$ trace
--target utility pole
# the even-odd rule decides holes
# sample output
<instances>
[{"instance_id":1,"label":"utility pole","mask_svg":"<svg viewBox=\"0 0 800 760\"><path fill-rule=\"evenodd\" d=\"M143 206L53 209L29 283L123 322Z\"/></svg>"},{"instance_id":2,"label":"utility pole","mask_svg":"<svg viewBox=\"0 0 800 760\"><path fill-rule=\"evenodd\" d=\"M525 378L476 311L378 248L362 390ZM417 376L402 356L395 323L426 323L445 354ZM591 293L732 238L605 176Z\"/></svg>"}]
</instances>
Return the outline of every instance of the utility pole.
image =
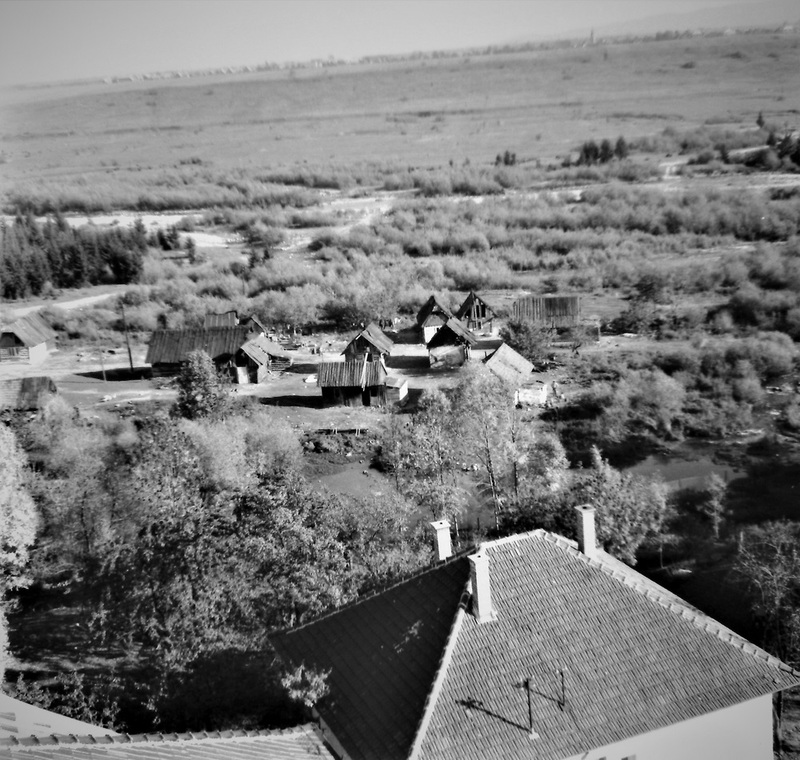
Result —
<instances>
[{"instance_id":1,"label":"utility pole","mask_svg":"<svg viewBox=\"0 0 800 760\"><path fill-rule=\"evenodd\" d=\"M124 303L121 303L122 319L129 361L131 374L133 375L134 371L134 367L132 359L132 355L126 321L124 307Z\"/></svg>"}]
</instances>

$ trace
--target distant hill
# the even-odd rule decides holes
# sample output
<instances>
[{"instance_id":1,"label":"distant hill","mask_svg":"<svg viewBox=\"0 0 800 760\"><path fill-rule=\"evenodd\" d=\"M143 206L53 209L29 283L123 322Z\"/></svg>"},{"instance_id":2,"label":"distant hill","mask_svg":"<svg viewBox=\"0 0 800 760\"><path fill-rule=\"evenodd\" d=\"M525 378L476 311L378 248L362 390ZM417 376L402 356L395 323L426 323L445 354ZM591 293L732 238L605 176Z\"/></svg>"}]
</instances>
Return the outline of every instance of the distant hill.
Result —
<instances>
[{"instance_id":1,"label":"distant hill","mask_svg":"<svg viewBox=\"0 0 800 760\"><path fill-rule=\"evenodd\" d=\"M777 27L785 23L794 24L800 30L800 4L795 0L767 0L758 2L736 3L680 13L659 14L640 19L599 26L595 26L594 31L595 37L634 35L649 35L664 31L705 30L723 30L729 28L762 28L773 26ZM587 37L592 30L584 27L576 27L573 33L560 34L557 36L570 38ZM515 43L540 40L543 38L531 36L514 40Z\"/></svg>"}]
</instances>

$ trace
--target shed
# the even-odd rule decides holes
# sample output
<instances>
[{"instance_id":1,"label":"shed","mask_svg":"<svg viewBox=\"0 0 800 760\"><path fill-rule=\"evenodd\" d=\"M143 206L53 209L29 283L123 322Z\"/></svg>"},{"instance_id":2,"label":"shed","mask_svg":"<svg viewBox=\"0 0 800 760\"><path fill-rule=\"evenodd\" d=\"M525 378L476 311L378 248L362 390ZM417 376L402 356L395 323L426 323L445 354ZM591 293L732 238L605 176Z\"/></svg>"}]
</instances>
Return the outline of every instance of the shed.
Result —
<instances>
[{"instance_id":1,"label":"shed","mask_svg":"<svg viewBox=\"0 0 800 760\"><path fill-rule=\"evenodd\" d=\"M468 329L464 323L454 317L450 317L427 343L429 349L445 346L453 346L460 345L469 348L475 347L478 342L478 338Z\"/></svg>"},{"instance_id":2,"label":"shed","mask_svg":"<svg viewBox=\"0 0 800 760\"><path fill-rule=\"evenodd\" d=\"M258 383L264 380L268 371L275 371L284 370L292 365L292 356L279 345L258 334L242 345L235 357L235 366L231 368L234 381L240 384Z\"/></svg>"},{"instance_id":3,"label":"shed","mask_svg":"<svg viewBox=\"0 0 800 760\"><path fill-rule=\"evenodd\" d=\"M231 327L238 325L239 321L237 310L231 310L226 312L217 314L206 314L204 317L203 327L206 328Z\"/></svg>"},{"instance_id":4,"label":"shed","mask_svg":"<svg viewBox=\"0 0 800 760\"><path fill-rule=\"evenodd\" d=\"M231 327L200 328L177 330L156 330L151 337L145 361L151 365L154 376L163 376L177 374L192 351L203 350L211 357L218 369L233 366L235 354L251 339L250 328L242 325Z\"/></svg>"},{"instance_id":5,"label":"shed","mask_svg":"<svg viewBox=\"0 0 800 760\"><path fill-rule=\"evenodd\" d=\"M512 316L514 320L554 327L573 327L579 324L581 316L581 300L579 296L525 296L518 299L512 306Z\"/></svg>"},{"instance_id":6,"label":"shed","mask_svg":"<svg viewBox=\"0 0 800 760\"><path fill-rule=\"evenodd\" d=\"M354 360L366 354L369 361L376 358L390 354L394 343L380 328L376 323L372 322L352 339L343 352L346 360Z\"/></svg>"},{"instance_id":7,"label":"shed","mask_svg":"<svg viewBox=\"0 0 800 760\"><path fill-rule=\"evenodd\" d=\"M16 378L0 382L0 408L18 411L37 411L42 409L50 399L57 395L58 391L54 381L48 376L38 376L34 377Z\"/></svg>"},{"instance_id":8,"label":"shed","mask_svg":"<svg viewBox=\"0 0 800 760\"><path fill-rule=\"evenodd\" d=\"M386 403L389 404L403 405L408 399L408 382L407 378L399 376L386 376L385 389Z\"/></svg>"},{"instance_id":9,"label":"shed","mask_svg":"<svg viewBox=\"0 0 800 760\"><path fill-rule=\"evenodd\" d=\"M33 364L40 363L46 359L49 351L55 348L56 333L45 321L42 317L35 313L31 313L3 327L0 333L0 362L15 362Z\"/></svg>"},{"instance_id":10,"label":"shed","mask_svg":"<svg viewBox=\"0 0 800 760\"><path fill-rule=\"evenodd\" d=\"M428 300L419 311L417 317L417 324L422 333L423 342L427 344L435 334L453 315L451 311L439 302L435 295L431 295Z\"/></svg>"},{"instance_id":11,"label":"shed","mask_svg":"<svg viewBox=\"0 0 800 760\"><path fill-rule=\"evenodd\" d=\"M455 316L464 323L470 330L492 330L494 317L494 310L481 298L472 290L468 295L457 312Z\"/></svg>"},{"instance_id":12,"label":"shed","mask_svg":"<svg viewBox=\"0 0 800 760\"><path fill-rule=\"evenodd\" d=\"M386 381L387 373L383 360L369 361L366 356L354 361L323 362L318 365L317 382L322 392L323 402L327 404L342 404L348 406L367 406L376 405L381 406L386 403Z\"/></svg>"},{"instance_id":13,"label":"shed","mask_svg":"<svg viewBox=\"0 0 800 760\"><path fill-rule=\"evenodd\" d=\"M533 364L522 356L506 343L503 343L484 360L486 367L494 374L516 388L527 382L534 369Z\"/></svg>"}]
</instances>

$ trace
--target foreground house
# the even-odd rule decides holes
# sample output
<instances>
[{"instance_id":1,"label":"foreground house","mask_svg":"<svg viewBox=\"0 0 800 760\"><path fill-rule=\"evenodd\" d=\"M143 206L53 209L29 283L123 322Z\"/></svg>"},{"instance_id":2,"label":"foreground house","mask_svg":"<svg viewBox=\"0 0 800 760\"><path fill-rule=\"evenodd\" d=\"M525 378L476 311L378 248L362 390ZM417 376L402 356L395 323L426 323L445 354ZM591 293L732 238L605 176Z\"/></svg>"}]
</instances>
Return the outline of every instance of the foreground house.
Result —
<instances>
[{"instance_id":1,"label":"foreground house","mask_svg":"<svg viewBox=\"0 0 800 760\"><path fill-rule=\"evenodd\" d=\"M480 331L487 330L491 332L495 315L493 309L481 298L473 291L470 292L455 315L457 319L461 320L470 330L476 330Z\"/></svg>"},{"instance_id":2,"label":"foreground house","mask_svg":"<svg viewBox=\"0 0 800 760\"><path fill-rule=\"evenodd\" d=\"M435 296L431 295L427 302L423 305L417 315L417 324L422 336L422 341L427 345L436 333L449 319L453 318L453 314L448 308L441 304Z\"/></svg>"},{"instance_id":3,"label":"foreground house","mask_svg":"<svg viewBox=\"0 0 800 760\"><path fill-rule=\"evenodd\" d=\"M461 760L465 758L529 758L539 760L676 760L772 760L772 693L800 684L800 674L609 555L594 543L594 509L579 508L581 545L542 530L486 542L471 553L449 557L449 525L437 522L440 563L387 589L299 627L273 634L271 640L288 668L301 665L327 674L328 694L315 705L325 735L338 757L353 760Z\"/></svg>"},{"instance_id":4,"label":"foreground house","mask_svg":"<svg viewBox=\"0 0 800 760\"><path fill-rule=\"evenodd\" d=\"M385 357L389 355L394 345L393 341L382 331L378 325L372 322L366 328L356 335L344 349L343 354L346 360L352 361L366 355L370 361L381 357Z\"/></svg>"},{"instance_id":5,"label":"foreground house","mask_svg":"<svg viewBox=\"0 0 800 760\"><path fill-rule=\"evenodd\" d=\"M50 351L55 349L56 332L37 313L31 313L0 329L0 363L15 363L38 364L44 362Z\"/></svg>"},{"instance_id":6,"label":"foreground house","mask_svg":"<svg viewBox=\"0 0 800 760\"><path fill-rule=\"evenodd\" d=\"M514 404L541 405L546 404L548 392L548 386L541 382L532 381L531 374L534 370L533 364L507 344L503 342L498 348L484 359L485 366L495 375L504 381L514 391Z\"/></svg>"},{"instance_id":7,"label":"foreground house","mask_svg":"<svg viewBox=\"0 0 800 760\"><path fill-rule=\"evenodd\" d=\"M318 365L317 384L321 388L323 403L332 405L336 404L350 406L383 406L386 402L386 386L387 372L383 360L371 361L364 354L360 359L352 361L341 361L323 362Z\"/></svg>"}]
</instances>

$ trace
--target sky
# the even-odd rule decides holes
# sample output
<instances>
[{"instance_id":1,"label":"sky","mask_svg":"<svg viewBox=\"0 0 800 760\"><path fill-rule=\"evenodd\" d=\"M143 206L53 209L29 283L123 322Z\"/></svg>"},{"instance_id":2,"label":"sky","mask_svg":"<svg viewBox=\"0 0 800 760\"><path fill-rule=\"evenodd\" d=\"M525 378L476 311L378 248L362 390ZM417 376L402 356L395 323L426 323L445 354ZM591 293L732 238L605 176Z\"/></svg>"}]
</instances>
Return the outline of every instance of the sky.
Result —
<instances>
[{"instance_id":1,"label":"sky","mask_svg":"<svg viewBox=\"0 0 800 760\"><path fill-rule=\"evenodd\" d=\"M460 48L564 36L588 35L591 29L648 17L720 7L753 0L0 0L0 86L177 70L187 70L333 57L353 59L366 55Z\"/></svg>"}]
</instances>

